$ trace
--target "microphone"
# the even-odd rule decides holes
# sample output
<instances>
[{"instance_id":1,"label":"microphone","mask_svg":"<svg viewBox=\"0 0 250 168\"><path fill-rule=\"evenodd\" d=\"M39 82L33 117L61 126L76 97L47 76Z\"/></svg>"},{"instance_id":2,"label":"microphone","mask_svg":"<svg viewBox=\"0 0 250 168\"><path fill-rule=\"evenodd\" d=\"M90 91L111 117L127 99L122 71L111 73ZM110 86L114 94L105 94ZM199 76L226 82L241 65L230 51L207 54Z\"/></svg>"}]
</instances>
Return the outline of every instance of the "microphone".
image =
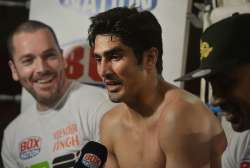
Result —
<instances>
[{"instance_id":1,"label":"microphone","mask_svg":"<svg viewBox=\"0 0 250 168\"><path fill-rule=\"evenodd\" d=\"M103 168L104 165L107 159L108 152L106 147L103 145L99 143L92 141L90 141L82 148L80 157L79 158L74 167L75 168Z\"/></svg>"}]
</instances>

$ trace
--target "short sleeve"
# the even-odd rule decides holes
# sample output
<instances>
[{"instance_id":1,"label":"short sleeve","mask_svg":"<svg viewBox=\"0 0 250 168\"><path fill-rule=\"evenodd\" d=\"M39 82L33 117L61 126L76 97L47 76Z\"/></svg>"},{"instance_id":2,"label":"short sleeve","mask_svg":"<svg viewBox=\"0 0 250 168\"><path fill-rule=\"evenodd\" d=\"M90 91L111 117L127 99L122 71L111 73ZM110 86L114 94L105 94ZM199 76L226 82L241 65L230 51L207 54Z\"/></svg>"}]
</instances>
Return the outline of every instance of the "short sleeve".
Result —
<instances>
[{"instance_id":1,"label":"short sleeve","mask_svg":"<svg viewBox=\"0 0 250 168\"><path fill-rule=\"evenodd\" d=\"M11 152L10 146L11 148L10 139L7 138L5 133L3 139L2 144L2 148L1 155L3 162L5 168L10 168L19 167L16 161L16 160Z\"/></svg>"}]
</instances>

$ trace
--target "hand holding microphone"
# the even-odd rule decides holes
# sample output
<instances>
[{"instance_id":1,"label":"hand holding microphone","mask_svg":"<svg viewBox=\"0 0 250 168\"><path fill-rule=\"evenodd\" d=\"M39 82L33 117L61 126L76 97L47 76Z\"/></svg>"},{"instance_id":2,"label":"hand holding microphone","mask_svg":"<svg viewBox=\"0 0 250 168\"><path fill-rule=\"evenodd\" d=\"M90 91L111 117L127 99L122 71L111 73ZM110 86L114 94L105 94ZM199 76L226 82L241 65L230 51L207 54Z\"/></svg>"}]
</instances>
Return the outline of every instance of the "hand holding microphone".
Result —
<instances>
[{"instance_id":1,"label":"hand holding microphone","mask_svg":"<svg viewBox=\"0 0 250 168\"><path fill-rule=\"evenodd\" d=\"M108 152L105 146L99 143L92 141L90 141L82 148L80 157L79 158L74 167L75 168L103 168L105 161L106 163L107 157Z\"/></svg>"}]
</instances>

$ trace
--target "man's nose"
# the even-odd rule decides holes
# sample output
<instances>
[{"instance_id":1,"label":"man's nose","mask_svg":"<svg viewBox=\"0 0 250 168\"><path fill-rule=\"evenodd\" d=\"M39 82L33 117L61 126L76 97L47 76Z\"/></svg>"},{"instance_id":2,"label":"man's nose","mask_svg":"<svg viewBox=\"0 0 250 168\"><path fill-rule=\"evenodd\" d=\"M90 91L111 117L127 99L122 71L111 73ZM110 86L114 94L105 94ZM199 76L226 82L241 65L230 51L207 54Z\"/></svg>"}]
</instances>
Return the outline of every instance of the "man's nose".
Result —
<instances>
[{"instance_id":1,"label":"man's nose","mask_svg":"<svg viewBox=\"0 0 250 168\"><path fill-rule=\"evenodd\" d=\"M43 72L47 70L48 68L47 62L45 60L41 59L37 59L37 61L35 65L37 70L37 72Z\"/></svg>"},{"instance_id":2,"label":"man's nose","mask_svg":"<svg viewBox=\"0 0 250 168\"><path fill-rule=\"evenodd\" d=\"M106 75L110 73L111 69L111 64L108 60L104 59L97 65L98 70L98 74L99 74L101 78L105 78Z\"/></svg>"}]
</instances>

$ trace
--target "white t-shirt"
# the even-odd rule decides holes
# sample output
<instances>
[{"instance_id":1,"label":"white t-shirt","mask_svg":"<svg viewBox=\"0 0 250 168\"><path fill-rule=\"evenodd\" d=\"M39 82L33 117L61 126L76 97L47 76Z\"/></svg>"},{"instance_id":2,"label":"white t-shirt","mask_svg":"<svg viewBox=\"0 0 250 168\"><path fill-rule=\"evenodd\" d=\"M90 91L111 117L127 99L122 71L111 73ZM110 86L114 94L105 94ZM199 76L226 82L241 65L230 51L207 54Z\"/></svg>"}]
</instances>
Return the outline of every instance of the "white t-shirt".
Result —
<instances>
[{"instance_id":1,"label":"white t-shirt","mask_svg":"<svg viewBox=\"0 0 250 168\"><path fill-rule=\"evenodd\" d=\"M26 112L20 114L16 119L11 122L5 130L2 145L2 157L5 168L42 168L63 167L67 168L73 166L79 154L80 149L90 140L99 141L99 123L102 116L105 112L112 108L115 104L111 103L103 89L87 85L84 85L73 81L68 90L54 108L44 112L38 112L34 103Z\"/></svg>"},{"instance_id":2,"label":"white t-shirt","mask_svg":"<svg viewBox=\"0 0 250 168\"><path fill-rule=\"evenodd\" d=\"M242 132L234 132L236 131L231 132L230 136L228 139L228 145L224 153L223 152L222 163L222 167L225 168L250 168L250 130Z\"/></svg>"}]
</instances>

